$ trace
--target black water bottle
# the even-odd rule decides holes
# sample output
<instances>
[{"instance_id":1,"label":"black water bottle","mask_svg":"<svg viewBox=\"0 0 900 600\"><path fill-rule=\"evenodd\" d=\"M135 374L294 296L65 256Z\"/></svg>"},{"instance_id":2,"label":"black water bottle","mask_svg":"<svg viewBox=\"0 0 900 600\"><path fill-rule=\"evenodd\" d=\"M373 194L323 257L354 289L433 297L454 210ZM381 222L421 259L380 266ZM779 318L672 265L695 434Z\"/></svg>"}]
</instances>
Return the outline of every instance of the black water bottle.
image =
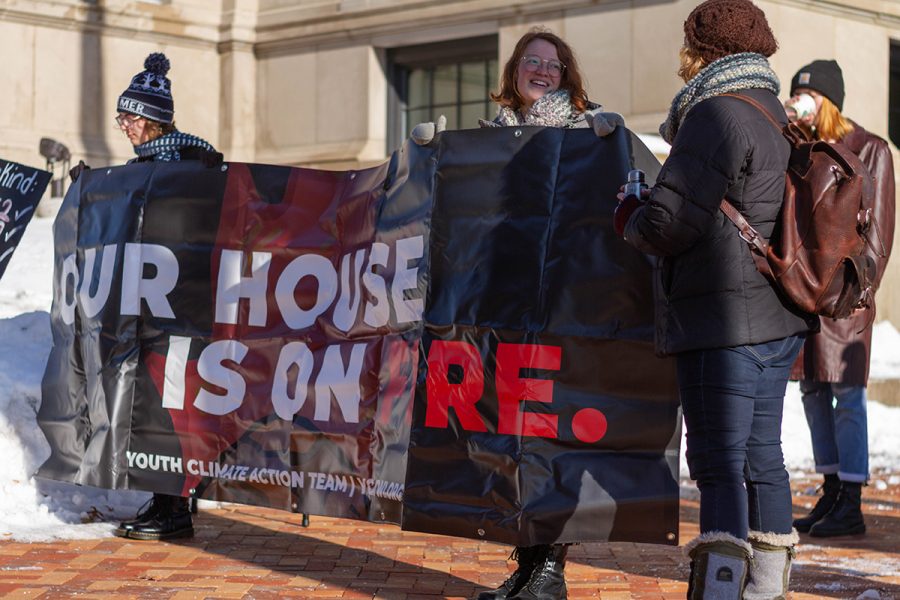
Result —
<instances>
[{"instance_id":1,"label":"black water bottle","mask_svg":"<svg viewBox=\"0 0 900 600\"><path fill-rule=\"evenodd\" d=\"M627 179L624 188L624 198L628 198L629 196L633 196L640 201L642 200L642 190L648 187L645 181L645 175L643 171L638 169L634 169L628 172Z\"/></svg>"}]
</instances>

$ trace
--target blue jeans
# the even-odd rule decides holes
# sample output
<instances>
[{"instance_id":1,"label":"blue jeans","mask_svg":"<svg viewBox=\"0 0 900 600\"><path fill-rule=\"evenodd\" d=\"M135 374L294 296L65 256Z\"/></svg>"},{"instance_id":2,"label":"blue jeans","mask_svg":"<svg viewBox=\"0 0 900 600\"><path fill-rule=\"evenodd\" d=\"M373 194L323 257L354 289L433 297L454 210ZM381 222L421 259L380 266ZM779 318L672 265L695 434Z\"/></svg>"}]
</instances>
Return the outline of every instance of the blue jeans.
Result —
<instances>
[{"instance_id":1,"label":"blue jeans","mask_svg":"<svg viewBox=\"0 0 900 600\"><path fill-rule=\"evenodd\" d=\"M686 455L691 478L696 480L700 493L700 533L715 531L727 532L741 539L747 539L748 530L784 534L792 532L791 493L781 447L781 430L784 396L791 367L803 343L803 337L798 335L760 344L687 352L677 355L678 380L686 428Z\"/></svg>"},{"instance_id":2,"label":"blue jeans","mask_svg":"<svg viewBox=\"0 0 900 600\"><path fill-rule=\"evenodd\" d=\"M865 388L861 386L801 381L801 388L805 412L811 435L816 472L826 474L837 474L842 481L855 482L866 482L868 478L867 416Z\"/></svg>"}]
</instances>

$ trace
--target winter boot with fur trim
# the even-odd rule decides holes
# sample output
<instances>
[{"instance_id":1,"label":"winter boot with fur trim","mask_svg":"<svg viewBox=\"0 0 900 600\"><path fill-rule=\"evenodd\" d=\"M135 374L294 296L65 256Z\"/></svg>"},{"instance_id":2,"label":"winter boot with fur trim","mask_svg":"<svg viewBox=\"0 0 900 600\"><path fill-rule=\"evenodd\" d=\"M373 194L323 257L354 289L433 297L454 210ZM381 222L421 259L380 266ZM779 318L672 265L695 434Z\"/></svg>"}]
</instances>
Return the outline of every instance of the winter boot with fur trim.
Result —
<instances>
[{"instance_id":1,"label":"winter boot with fur trim","mask_svg":"<svg viewBox=\"0 0 900 600\"><path fill-rule=\"evenodd\" d=\"M567 600L567 588L564 576L564 569L568 548L568 544L553 544L541 558L533 570L526 584L517 592L508 596L509 600Z\"/></svg>"},{"instance_id":2,"label":"winter boot with fur trim","mask_svg":"<svg viewBox=\"0 0 900 600\"><path fill-rule=\"evenodd\" d=\"M741 600L752 552L750 544L726 532L716 531L705 533L685 545L685 551L691 559L691 571L687 596L688 600Z\"/></svg>"},{"instance_id":3,"label":"winter boot with fur trim","mask_svg":"<svg viewBox=\"0 0 900 600\"><path fill-rule=\"evenodd\" d=\"M823 494L808 515L794 520L793 525L799 533L807 533L813 525L822 519L833 507L837 499L841 487L841 483L837 474L826 474L824 477L824 482L821 489Z\"/></svg>"},{"instance_id":4,"label":"winter boot with fur trim","mask_svg":"<svg viewBox=\"0 0 900 600\"><path fill-rule=\"evenodd\" d=\"M794 545L798 542L799 537L796 531L786 534L766 533L751 531L748 537L753 550L753 554L749 564L749 573L743 596L743 600L785 600L789 584L791 565L794 554Z\"/></svg>"},{"instance_id":5,"label":"winter boot with fur trim","mask_svg":"<svg viewBox=\"0 0 900 600\"><path fill-rule=\"evenodd\" d=\"M506 600L525 586L537 564L550 550L549 544L528 547L516 547L510 557L518 562L518 568L497 588L483 592L477 596L477 600Z\"/></svg>"}]
</instances>

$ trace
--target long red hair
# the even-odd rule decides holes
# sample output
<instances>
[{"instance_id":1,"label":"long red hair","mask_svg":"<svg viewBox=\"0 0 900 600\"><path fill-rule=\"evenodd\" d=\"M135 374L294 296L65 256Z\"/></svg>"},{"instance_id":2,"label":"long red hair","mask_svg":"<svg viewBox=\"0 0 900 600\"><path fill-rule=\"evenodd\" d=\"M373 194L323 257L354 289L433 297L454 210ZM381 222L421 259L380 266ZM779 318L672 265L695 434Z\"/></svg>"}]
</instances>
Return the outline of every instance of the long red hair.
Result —
<instances>
[{"instance_id":1,"label":"long red hair","mask_svg":"<svg viewBox=\"0 0 900 600\"><path fill-rule=\"evenodd\" d=\"M519 63L522 58L529 43L536 39L542 39L554 45L556 49L559 60L565 67L562 73L559 88L568 91L571 103L577 112L584 112L587 107L587 95L584 89L582 77L572 48L559 37L548 30L541 28L536 28L523 35L517 43L511 56L505 65L501 77L499 93L491 93L490 98L502 106L506 106L518 111L524 103L516 88L516 76Z\"/></svg>"}]
</instances>

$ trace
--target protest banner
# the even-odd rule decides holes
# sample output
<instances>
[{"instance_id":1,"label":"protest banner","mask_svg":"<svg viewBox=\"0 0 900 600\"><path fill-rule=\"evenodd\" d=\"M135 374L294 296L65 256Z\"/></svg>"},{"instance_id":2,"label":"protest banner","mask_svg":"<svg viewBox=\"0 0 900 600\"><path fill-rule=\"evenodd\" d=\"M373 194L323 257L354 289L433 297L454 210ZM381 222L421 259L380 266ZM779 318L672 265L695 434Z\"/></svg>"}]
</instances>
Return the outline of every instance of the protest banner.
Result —
<instances>
[{"instance_id":1,"label":"protest banner","mask_svg":"<svg viewBox=\"0 0 900 600\"><path fill-rule=\"evenodd\" d=\"M616 188L640 152L626 131L602 140L587 131L512 129L445 133L429 146L404 145L387 163L366 170L337 172L235 163L209 170L196 163L151 163L87 171L66 197L55 226L56 258L53 347L46 369L39 420L53 451L39 475L99 487L136 489L272 507L304 513L400 523L406 528L504 540L629 539L670 543L677 530L678 409L672 365L652 355L652 264L612 234L610 221Z\"/></svg>"},{"instance_id":2,"label":"protest banner","mask_svg":"<svg viewBox=\"0 0 900 600\"><path fill-rule=\"evenodd\" d=\"M52 177L51 173L16 163L0 159L0 279L5 272L11 258L22 237L26 228L34 214L36 207Z\"/></svg>"}]
</instances>

